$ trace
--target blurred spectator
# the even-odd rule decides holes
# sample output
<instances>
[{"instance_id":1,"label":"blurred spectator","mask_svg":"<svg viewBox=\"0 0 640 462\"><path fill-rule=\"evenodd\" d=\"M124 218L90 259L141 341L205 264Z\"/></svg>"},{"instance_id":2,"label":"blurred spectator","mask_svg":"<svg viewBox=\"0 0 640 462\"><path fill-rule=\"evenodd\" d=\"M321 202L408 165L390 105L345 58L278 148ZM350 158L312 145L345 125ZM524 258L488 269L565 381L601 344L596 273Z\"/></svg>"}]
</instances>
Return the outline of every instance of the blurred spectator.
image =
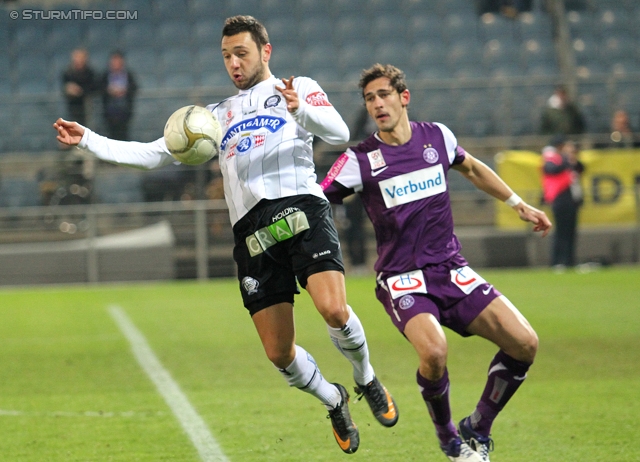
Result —
<instances>
[{"instance_id":1,"label":"blurred spectator","mask_svg":"<svg viewBox=\"0 0 640 462\"><path fill-rule=\"evenodd\" d=\"M611 130L609 147L631 148L640 146L640 141L635 137L630 125L629 116L625 110L618 110L614 112L611 124Z\"/></svg>"},{"instance_id":2,"label":"blurred spectator","mask_svg":"<svg viewBox=\"0 0 640 462\"><path fill-rule=\"evenodd\" d=\"M478 14L481 16L486 13L498 13L510 18L515 18L520 13L526 11L531 11L533 2L533 0L476 0L476 6Z\"/></svg>"},{"instance_id":3,"label":"blurred spectator","mask_svg":"<svg viewBox=\"0 0 640 462\"><path fill-rule=\"evenodd\" d=\"M86 49L78 48L71 52L71 60L69 66L62 75L63 91L67 103L68 115L69 119L83 125L87 125L87 103L89 95L96 90L96 78L94 70L89 66L89 55Z\"/></svg>"},{"instance_id":4,"label":"blurred spectator","mask_svg":"<svg viewBox=\"0 0 640 462\"><path fill-rule=\"evenodd\" d=\"M580 110L575 103L571 101L565 87L563 86L557 86L553 94L548 100L541 117L540 135L569 135L580 134L585 131L585 123L584 118Z\"/></svg>"},{"instance_id":5,"label":"blurred spectator","mask_svg":"<svg viewBox=\"0 0 640 462\"><path fill-rule=\"evenodd\" d=\"M133 73L127 70L123 53L119 51L115 51L110 55L108 68L103 77L101 87L103 99L103 111L105 120L107 127L107 137L119 140L129 140L128 131L133 112L134 99L137 91L137 85Z\"/></svg>"},{"instance_id":6,"label":"blurred spectator","mask_svg":"<svg viewBox=\"0 0 640 462\"><path fill-rule=\"evenodd\" d=\"M91 167L93 162L84 156L78 155L78 151L60 150L54 166L46 167L39 170L36 177L38 181L42 205L69 205L90 204L92 197L93 184L92 179L93 173Z\"/></svg>"},{"instance_id":7,"label":"blurred spectator","mask_svg":"<svg viewBox=\"0 0 640 462\"><path fill-rule=\"evenodd\" d=\"M583 202L583 194L580 180L585 166L578 160L578 147L576 143L561 136L556 136L548 147L543 148L543 189L545 202L551 206L554 218L555 233L552 247L551 264L558 272L575 265L575 250L577 230L578 211Z\"/></svg>"}]
</instances>

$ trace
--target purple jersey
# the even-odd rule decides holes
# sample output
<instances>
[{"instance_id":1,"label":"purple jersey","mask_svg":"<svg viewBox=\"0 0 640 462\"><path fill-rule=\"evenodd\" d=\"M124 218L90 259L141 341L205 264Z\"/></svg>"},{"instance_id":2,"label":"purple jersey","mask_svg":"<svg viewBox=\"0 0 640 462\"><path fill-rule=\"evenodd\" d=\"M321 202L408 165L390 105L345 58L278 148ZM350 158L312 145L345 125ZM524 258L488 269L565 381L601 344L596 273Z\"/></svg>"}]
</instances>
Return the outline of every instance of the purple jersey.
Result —
<instances>
[{"instance_id":1,"label":"purple jersey","mask_svg":"<svg viewBox=\"0 0 640 462\"><path fill-rule=\"evenodd\" d=\"M457 145L457 139L447 127L439 123L411 122L412 137L406 144L399 146L387 145L374 134L356 146L349 149L335 162L322 184L325 194L331 202L341 203L343 198L355 192L359 192L368 215L373 224L376 236L378 259L374 267L376 271L395 274L444 262L459 253L460 245L455 233L448 189L447 174L452 165L461 163L465 157L465 151Z\"/></svg>"}]
</instances>

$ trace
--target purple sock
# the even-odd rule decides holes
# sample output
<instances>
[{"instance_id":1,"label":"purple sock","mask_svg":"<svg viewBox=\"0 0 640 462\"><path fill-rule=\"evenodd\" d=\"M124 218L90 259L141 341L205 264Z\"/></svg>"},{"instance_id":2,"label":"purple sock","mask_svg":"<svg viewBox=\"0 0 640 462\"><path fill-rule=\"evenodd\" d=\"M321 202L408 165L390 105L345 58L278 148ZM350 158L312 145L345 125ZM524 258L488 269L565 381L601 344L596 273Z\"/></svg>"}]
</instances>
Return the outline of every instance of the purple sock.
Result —
<instances>
[{"instance_id":1,"label":"purple sock","mask_svg":"<svg viewBox=\"0 0 640 462\"><path fill-rule=\"evenodd\" d=\"M475 410L470 417L470 423L475 431L484 436L489 436L493 422L496 417L515 393L526 377L527 372L531 364L516 360L500 350L490 364L486 386Z\"/></svg>"},{"instance_id":2,"label":"purple sock","mask_svg":"<svg viewBox=\"0 0 640 462\"><path fill-rule=\"evenodd\" d=\"M435 426L438 438L442 444L446 444L453 438L457 436L457 430L451 419L451 411L449 397L449 383L448 371L445 369L444 375L439 379L435 381L431 381L423 377L418 370L417 375L417 382L423 398L426 404L432 420Z\"/></svg>"}]
</instances>

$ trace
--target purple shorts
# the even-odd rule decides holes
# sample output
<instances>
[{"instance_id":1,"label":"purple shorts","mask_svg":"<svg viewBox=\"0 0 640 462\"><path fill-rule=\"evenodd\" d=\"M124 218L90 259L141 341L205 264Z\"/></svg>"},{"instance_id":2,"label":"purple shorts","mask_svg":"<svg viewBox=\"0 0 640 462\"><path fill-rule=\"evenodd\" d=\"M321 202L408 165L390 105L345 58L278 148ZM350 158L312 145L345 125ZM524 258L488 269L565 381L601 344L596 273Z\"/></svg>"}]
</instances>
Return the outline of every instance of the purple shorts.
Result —
<instances>
[{"instance_id":1,"label":"purple shorts","mask_svg":"<svg viewBox=\"0 0 640 462\"><path fill-rule=\"evenodd\" d=\"M464 337L472 335L465 329L493 300L502 294L470 268L462 257L457 257L441 264L399 274L381 272L377 277L376 295L398 330L403 334L407 322L413 317L421 313L429 313L435 316L439 323Z\"/></svg>"}]
</instances>

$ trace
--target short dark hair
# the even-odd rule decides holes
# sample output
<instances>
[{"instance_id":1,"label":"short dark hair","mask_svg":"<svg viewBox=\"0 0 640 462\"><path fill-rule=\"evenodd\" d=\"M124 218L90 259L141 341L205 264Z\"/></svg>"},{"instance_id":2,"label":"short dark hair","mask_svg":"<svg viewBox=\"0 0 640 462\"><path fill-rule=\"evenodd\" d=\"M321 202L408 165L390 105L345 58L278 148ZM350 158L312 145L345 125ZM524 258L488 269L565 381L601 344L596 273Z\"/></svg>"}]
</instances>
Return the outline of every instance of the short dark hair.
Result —
<instances>
[{"instance_id":1,"label":"short dark hair","mask_svg":"<svg viewBox=\"0 0 640 462\"><path fill-rule=\"evenodd\" d=\"M384 65L377 63L371 67L363 71L359 83L359 88L364 92L364 88L372 81L384 77L388 78L392 87L399 93L401 93L407 89L407 86L404 72L395 66L388 64Z\"/></svg>"},{"instance_id":2,"label":"short dark hair","mask_svg":"<svg viewBox=\"0 0 640 462\"><path fill-rule=\"evenodd\" d=\"M228 37L236 35L240 33L247 32L251 34L253 40L260 49L270 41L265 26L253 17L246 15L237 15L226 19L224 25L222 32L222 37Z\"/></svg>"}]
</instances>

